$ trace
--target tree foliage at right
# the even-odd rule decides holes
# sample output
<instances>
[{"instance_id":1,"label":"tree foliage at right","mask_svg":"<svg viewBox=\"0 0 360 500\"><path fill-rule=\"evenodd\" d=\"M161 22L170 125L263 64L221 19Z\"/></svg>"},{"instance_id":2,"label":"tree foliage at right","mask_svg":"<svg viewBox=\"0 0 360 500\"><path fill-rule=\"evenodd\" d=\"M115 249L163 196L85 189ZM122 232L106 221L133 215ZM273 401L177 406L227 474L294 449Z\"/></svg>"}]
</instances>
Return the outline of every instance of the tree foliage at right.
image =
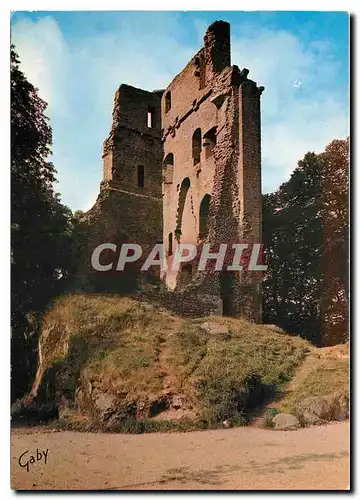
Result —
<instances>
[{"instance_id":1,"label":"tree foliage at right","mask_svg":"<svg viewBox=\"0 0 360 500\"><path fill-rule=\"evenodd\" d=\"M293 333L305 337L317 345L331 345L348 340L349 244L349 139L346 140L333 140L321 154L307 153L299 163L288 182L283 183L277 191L263 196L263 242L268 270L264 278L263 289L263 322L276 324Z\"/></svg>"}]
</instances>

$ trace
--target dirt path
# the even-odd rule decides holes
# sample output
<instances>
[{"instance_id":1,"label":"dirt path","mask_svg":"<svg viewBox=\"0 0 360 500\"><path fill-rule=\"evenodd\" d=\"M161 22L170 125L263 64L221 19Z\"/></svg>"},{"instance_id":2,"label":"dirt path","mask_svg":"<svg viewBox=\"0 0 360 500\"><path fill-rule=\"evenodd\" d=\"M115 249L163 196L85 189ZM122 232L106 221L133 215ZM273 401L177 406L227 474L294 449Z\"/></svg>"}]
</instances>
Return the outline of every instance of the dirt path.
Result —
<instances>
[{"instance_id":1,"label":"dirt path","mask_svg":"<svg viewBox=\"0 0 360 500\"><path fill-rule=\"evenodd\" d=\"M251 489L347 489L349 485L349 422L283 432L252 428L243 428L185 433L135 435L67 432L46 432L42 429L13 429L12 434L12 489L71 489L75 490L90 489L126 490L137 489ZM43 458L30 464L28 469L19 465L19 456L29 450L21 459L23 465L33 456L47 451L47 464Z\"/></svg>"}]
</instances>

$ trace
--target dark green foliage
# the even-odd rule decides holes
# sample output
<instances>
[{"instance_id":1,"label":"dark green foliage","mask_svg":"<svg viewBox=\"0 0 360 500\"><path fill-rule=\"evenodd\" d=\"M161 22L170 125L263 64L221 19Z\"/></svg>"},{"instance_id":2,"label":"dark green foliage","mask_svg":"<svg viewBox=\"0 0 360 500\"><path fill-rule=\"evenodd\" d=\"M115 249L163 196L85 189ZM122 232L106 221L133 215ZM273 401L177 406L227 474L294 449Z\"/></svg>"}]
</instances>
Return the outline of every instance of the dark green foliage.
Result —
<instances>
[{"instance_id":1,"label":"dark green foliage","mask_svg":"<svg viewBox=\"0 0 360 500\"><path fill-rule=\"evenodd\" d=\"M263 302L264 322L278 325L288 331L302 336L318 345L333 344L346 341L347 335L348 216L348 141L333 141L322 154L308 153L298 164L289 181L282 184L276 193L263 195L263 240L268 268L263 285Z\"/></svg>"},{"instance_id":2,"label":"dark green foliage","mask_svg":"<svg viewBox=\"0 0 360 500\"><path fill-rule=\"evenodd\" d=\"M201 381L197 388L199 397L203 406L203 418L207 425L211 427L224 421L230 418L232 425L243 425L248 422L251 411L262 404L269 392L274 393L276 388L262 383L262 377L257 374L250 374L242 380L236 380L226 375L222 377L217 376L211 379Z\"/></svg>"},{"instance_id":3,"label":"dark green foliage","mask_svg":"<svg viewBox=\"0 0 360 500\"><path fill-rule=\"evenodd\" d=\"M52 134L51 128L44 114L47 105L38 95L37 91L20 70L18 57L12 45L11 50L11 267L12 323L12 398L22 394L29 388L29 383L34 372L34 361L38 335L39 315L50 299L64 288L68 276L71 250L71 211L60 203L58 195L52 190L56 172L53 165L48 158L51 152Z\"/></svg>"}]
</instances>

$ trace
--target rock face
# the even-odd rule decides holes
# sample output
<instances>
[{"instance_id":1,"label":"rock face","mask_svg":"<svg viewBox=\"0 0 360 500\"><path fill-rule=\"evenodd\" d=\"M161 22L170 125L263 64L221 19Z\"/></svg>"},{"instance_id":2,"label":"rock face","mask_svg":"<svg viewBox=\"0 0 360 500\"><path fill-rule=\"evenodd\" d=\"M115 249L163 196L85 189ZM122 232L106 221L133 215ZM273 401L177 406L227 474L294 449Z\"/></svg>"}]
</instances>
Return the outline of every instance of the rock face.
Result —
<instances>
[{"instance_id":1,"label":"rock face","mask_svg":"<svg viewBox=\"0 0 360 500\"><path fill-rule=\"evenodd\" d=\"M229 334L229 330L227 326L220 324L216 322L212 322L208 321L210 322L205 322L201 325L201 329L205 331L211 335L223 335L227 336Z\"/></svg>"},{"instance_id":2,"label":"rock face","mask_svg":"<svg viewBox=\"0 0 360 500\"><path fill-rule=\"evenodd\" d=\"M285 330L284 330L278 326L273 324L263 324L263 326L279 333L285 333Z\"/></svg>"},{"instance_id":3,"label":"rock face","mask_svg":"<svg viewBox=\"0 0 360 500\"><path fill-rule=\"evenodd\" d=\"M136 419L138 411L137 406L134 402L127 401L121 397L104 391L97 387L90 387L84 377L76 392L75 405L76 410L83 414L89 415L92 421L106 430L114 429L127 419Z\"/></svg>"},{"instance_id":4,"label":"rock face","mask_svg":"<svg viewBox=\"0 0 360 500\"><path fill-rule=\"evenodd\" d=\"M296 413L303 419L305 423L310 425L319 424L333 420L340 421L347 419L349 415L349 399L344 393L335 393L325 396L309 397L297 405L296 409Z\"/></svg>"},{"instance_id":5,"label":"rock face","mask_svg":"<svg viewBox=\"0 0 360 500\"><path fill-rule=\"evenodd\" d=\"M116 402L116 396L107 393L101 392L94 397L94 405L96 409L99 416L101 422L106 421L110 415L114 413L114 406Z\"/></svg>"},{"instance_id":6,"label":"rock face","mask_svg":"<svg viewBox=\"0 0 360 500\"><path fill-rule=\"evenodd\" d=\"M113 394L102 390L98 387L93 387L89 392L89 386L83 378L82 385L76 390L75 407L80 414L85 414L90 416L93 423L105 431L117 432L127 420L147 420L161 414L168 409L174 410L181 409L184 405L183 399L178 395L173 395L169 391L153 398L144 395L143 399L132 399L123 394Z\"/></svg>"},{"instance_id":7,"label":"rock face","mask_svg":"<svg viewBox=\"0 0 360 500\"><path fill-rule=\"evenodd\" d=\"M279 413L273 419L274 429L277 430L294 430L300 427L300 423L299 419L295 416L291 414Z\"/></svg>"}]
</instances>

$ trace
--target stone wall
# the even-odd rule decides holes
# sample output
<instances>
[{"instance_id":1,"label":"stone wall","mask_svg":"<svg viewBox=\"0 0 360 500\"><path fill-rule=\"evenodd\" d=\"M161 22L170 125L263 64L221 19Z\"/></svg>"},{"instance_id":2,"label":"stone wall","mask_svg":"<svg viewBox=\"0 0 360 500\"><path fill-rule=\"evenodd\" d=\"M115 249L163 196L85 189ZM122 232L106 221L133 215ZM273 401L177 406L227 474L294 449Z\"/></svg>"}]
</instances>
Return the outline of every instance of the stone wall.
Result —
<instances>
[{"instance_id":1,"label":"stone wall","mask_svg":"<svg viewBox=\"0 0 360 500\"><path fill-rule=\"evenodd\" d=\"M78 281L82 288L93 291L130 292L137 288L143 277L140 273L140 268L155 243L162 241L162 214L161 193L163 148L161 141L161 99L162 91L149 92L126 85L121 85L115 95L112 126L108 138L104 141L103 152L103 177L99 196L93 208L87 212L82 223L86 236L86 242L81 257ZM122 243L134 243L142 246L143 253L138 262L126 265L125 271L115 270ZM102 265L113 263L111 271L95 271L91 264L91 256L95 248L104 243L111 243L117 245L117 251L103 250L100 260ZM159 276L159 270L150 268L149 276ZM139 166L143 169L142 178L143 182L139 184Z\"/></svg>"},{"instance_id":2,"label":"stone wall","mask_svg":"<svg viewBox=\"0 0 360 500\"><path fill-rule=\"evenodd\" d=\"M159 290L155 292L140 292L136 297L159 307L161 307L177 315L185 317L203 317L213 315L222 315L222 302L218 296L206 294L191 293L179 291L171 291Z\"/></svg>"},{"instance_id":3,"label":"stone wall","mask_svg":"<svg viewBox=\"0 0 360 500\"><path fill-rule=\"evenodd\" d=\"M161 200L127 192L108 187L102 190L93 208L85 214L82 223L82 230L85 234L85 242L81 254L78 275L78 288L93 292L132 292L140 286L142 281L147 279L152 280L159 277L159 268L151 268L147 274L140 272L140 268L156 242L161 241L162 231L162 209ZM142 246L143 250L142 257L135 263L127 264L124 271L116 270L120 251L122 243L136 243ZM116 252L104 250L100 256L100 264L105 265L113 263L112 269L108 271L95 271L91 264L91 257L95 248L102 243L114 243L117 247Z\"/></svg>"},{"instance_id":4,"label":"stone wall","mask_svg":"<svg viewBox=\"0 0 360 500\"><path fill-rule=\"evenodd\" d=\"M109 136L104 142L103 151L103 181L108 182L101 187L105 188L109 185L129 192L161 198L161 168L163 156L163 148L161 142L161 91L149 92L126 85L121 85L115 95L112 126ZM144 168L144 186L139 186L137 182L137 169L140 165ZM150 112L151 116L148 122Z\"/></svg>"},{"instance_id":5,"label":"stone wall","mask_svg":"<svg viewBox=\"0 0 360 500\"><path fill-rule=\"evenodd\" d=\"M215 252L221 243L261 243L261 175L260 140L260 96L263 89L247 78L249 71L230 65L230 25L219 20L209 27L204 38L204 46L165 90L162 100L162 111L164 156L172 155L173 161L171 183L166 173L168 165L163 165L163 239L165 243L169 268L173 257L169 250L169 242L173 240L173 255L179 243L191 243L200 247L206 241ZM163 278L170 289L182 288L188 292L207 293L221 298L224 304L224 313L232 315L246 315L250 320L260 321L260 292L261 274L252 272L233 273L216 271L209 268L201 272L196 272L196 263L192 265L194 274L190 283L184 287L183 269L189 272L189 264L177 271L167 271L163 273ZM201 203L209 194L211 198L207 223L208 235L200 234L200 211ZM194 158L194 136L201 129L201 149L199 161ZM187 187L185 200L183 187L185 182ZM171 95L171 107L166 106Z\"/></svg>"},{"instance_id":6,"label":"stone wall","mask_svg":"<svg viewBox=\"0 0 360 500\"><path fill-rule=\"evenodd\" d=\"M223 243L261 243L261 191L260 96L263 88L247 78L249 71L230 64L230 24L217 20L208 29L204 37L204 45L164 90L150 92L122 84L115 95L112 127L103 149L103 179L100 196L96 204L86 216L89 234L88 256L96 245L109 241L118 245L122 243L137 243L143 246L144 258L156 242L164 241L167 261L169 266L180 243L191 243L201 248L204 242L209 243L214 251ZM179 296L165 294L180 314L207 314L218 309L221 302L224 314L245 316L254 321L260 321L261 273L215 271L210 265L205 271L196 272L196 262L191 266L181 266L178 272L165 271L160 275L169 289L175 289ZM105 288L110 279L103 272L101 280ZM134 276L144 259L134 266ZM125 273L118 279L127 280ZM129 274L129 282L135 279Z\"/></svg>"}]
</instances>

